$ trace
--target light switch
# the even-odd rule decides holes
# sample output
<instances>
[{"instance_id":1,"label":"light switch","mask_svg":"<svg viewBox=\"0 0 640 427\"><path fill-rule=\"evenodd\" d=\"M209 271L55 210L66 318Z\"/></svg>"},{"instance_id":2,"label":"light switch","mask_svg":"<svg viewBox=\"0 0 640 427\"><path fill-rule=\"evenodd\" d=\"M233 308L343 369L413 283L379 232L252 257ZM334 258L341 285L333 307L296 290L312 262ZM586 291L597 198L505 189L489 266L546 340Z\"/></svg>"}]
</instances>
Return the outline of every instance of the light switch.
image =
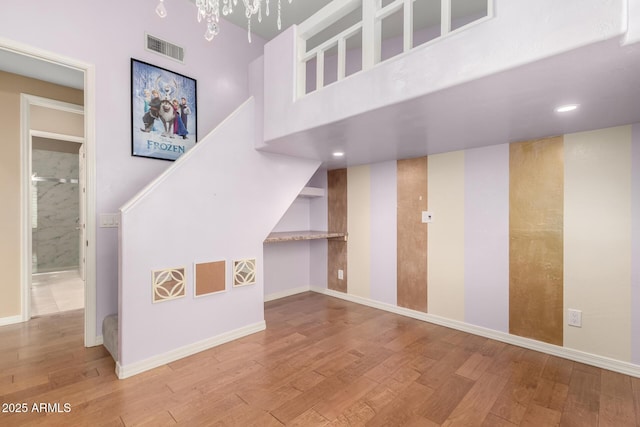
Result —
<instances>
[{"instance_id":1,"label":"light switch","mask_svg":"<svg viewBox=\"0 0 640 427\"><path fill-rule=\"evenodd\" d=\"M111 213L112 214L100 214L100 227L103 228L117 228L119 225L119 214L115 214Z\"/></svg>"},{"instance_id":2,"label":"light switch","mask_svg":"<svg viewBox=\"0 0 640 427\"><path fill-rule=\"evenodd\" d=\"M432 216L431 212L426 211L422 211L422 223L431 223L432 221Z\"/></svg>"}]
</instances>

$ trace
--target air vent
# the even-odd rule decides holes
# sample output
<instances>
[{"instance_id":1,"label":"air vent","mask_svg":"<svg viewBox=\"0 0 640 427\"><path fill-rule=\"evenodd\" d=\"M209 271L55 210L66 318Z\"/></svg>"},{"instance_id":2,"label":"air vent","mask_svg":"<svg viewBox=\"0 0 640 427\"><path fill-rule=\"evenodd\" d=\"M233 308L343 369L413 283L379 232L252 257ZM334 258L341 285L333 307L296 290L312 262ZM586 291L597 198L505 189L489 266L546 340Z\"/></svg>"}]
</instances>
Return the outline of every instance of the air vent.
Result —
<instances>
[{"instance_id":1,"label":"air vent","mask_svg":"<svg viewBox=\"0 0 640 427\"><path fill-rule=\"evenodd\" d=\"M184 48L168 42L151 35L146 34L146 49L150 51L155 52L162 55L178 61L183 63L184 57Z\"/></svg>"}]
</instances>

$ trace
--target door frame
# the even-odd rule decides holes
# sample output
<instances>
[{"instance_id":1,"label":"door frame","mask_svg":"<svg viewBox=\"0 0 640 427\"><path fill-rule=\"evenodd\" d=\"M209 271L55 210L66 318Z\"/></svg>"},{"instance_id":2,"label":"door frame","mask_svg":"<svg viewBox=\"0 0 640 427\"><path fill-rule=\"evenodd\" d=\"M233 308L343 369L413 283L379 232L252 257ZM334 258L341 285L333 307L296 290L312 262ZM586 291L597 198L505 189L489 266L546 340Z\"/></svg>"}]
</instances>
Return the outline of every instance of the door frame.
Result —
<instances>
[{"instance_id":1,"label":"door frame","mask_svg":"<svg viewBox=\"0 0 640 427\"><path fill-rule=\"evenodd\" d=\"M54 63L84 73L84 141L86 152L85 184L86 188L86 240L85 285L84 337L84 346L89 347L99 345L97 322L97 297L96 202L96 88L95 65L76 60L28 45L0 38L0 48L47 62ZM21 321L27 321L30 317L30 292L32 255L30 251L31 247L31 218L27 216L31 209L28 197L31 185L30 166L31 141L28 120L22 120L29 115L29 107L43 98L21 94L21 133L20 156L21 178L21 212L20 216L21 250L20 270L21 300ZM51 100L46 100L48 106Z\"/></svg>"}]
</instances>

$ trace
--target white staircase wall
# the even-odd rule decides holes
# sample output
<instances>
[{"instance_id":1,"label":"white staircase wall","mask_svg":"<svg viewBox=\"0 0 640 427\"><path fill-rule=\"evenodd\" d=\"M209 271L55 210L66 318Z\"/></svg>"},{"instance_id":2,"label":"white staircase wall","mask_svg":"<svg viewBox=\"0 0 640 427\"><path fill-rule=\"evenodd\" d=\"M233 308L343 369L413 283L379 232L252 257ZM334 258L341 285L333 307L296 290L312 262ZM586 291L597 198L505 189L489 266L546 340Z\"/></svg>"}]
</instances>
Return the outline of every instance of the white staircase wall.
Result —
<instances>
[{"instance_id":1,"label":"white staircase wall","mask_svg":"<svg viewBox=\"0 0 640 427\"><path fill-rule=\"evenodd\" d=\"M264 133L266 144L277 139L425 95L578 48L625 35L630 19L635 22L637 0L569 0L560 2L552 0L525 1L495 0L495 16L487 21L441 39L434 43L423 45L364 72L359 73L296 100L296 78L297 72L296 49L296 27L290 28L265 45L264 65L265 73L265 98ZM633 31L630 36L634 41L638 32Z\"/></svg>"},{"instance_id":2,"label":"white staircase wall","mask_svg":"<svg viewBox=\"0 0 640 427\"><path fill-rule=\"evenodd\" d=\"M263 292L263 241L319 166L319 162L255 151L255 102L252 97L218 127L121 209L120 242L119 325L120 340L118 371L121 378L152 368L254 330L264 329ZM227 292L194 299L194 262L218 261L227 260ZM186 297L174 300L152 304L152 270L185 266L187 279ZM232 261L254 257L257 261L257 281L255 285L232 288Z\"/></svg>"}]
</instances>

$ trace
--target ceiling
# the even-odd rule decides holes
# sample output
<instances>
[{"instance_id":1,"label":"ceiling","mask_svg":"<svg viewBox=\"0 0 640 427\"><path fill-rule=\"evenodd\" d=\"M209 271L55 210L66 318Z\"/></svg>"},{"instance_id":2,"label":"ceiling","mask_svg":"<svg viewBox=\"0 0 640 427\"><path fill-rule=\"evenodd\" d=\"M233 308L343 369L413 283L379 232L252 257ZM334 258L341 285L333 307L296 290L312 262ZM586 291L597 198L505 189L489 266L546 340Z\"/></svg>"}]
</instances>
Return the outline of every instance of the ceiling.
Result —
<instances>
[{"instance_id":1,"label":"ceiling","mask_svg":"<svg viewBox=\"0 0 640 427\"><path fill-rule=\"evenodd\" d=\"M620 40L608 40L405 102L268 142L270 151L322 160L328 169L424 155L582 131L640 122L640 44L621 47ZM77 70L0 49L0 70L23 75L79 89L83 88L84 74ZM293 0L292 4L282 0L283 27L302 21L331 0ZM272 14L259 25L255 19L251 26L255 33L268 40L277 34L275 20L277 1L271 0ZM579 103L579 109L561 116L553 111L556 106L564 103ZM246 20L238 10L236 16L227 18L246 28ZM332 156L333 150L343 150L346 155L338 160Z\"/></svg>"},{"instance_id":2,"label":"ceiling","mask_svg":"<svg viewBox=\"0 0 640 427\"><path fill-rule=\"evenodd\" d=\"M76 69L39 59L0 48L0 70L3 71L49 82L60 85L77 89L83 90L84 86L84 73Z\"/></svg>"},{"instance_id":3,"label":"ceiling","mask_svg":"<svg viewBox=\"0 0 640 427\"><path fill-rule=\"evenodd\" d=\"M281 0L281 13L282 29L287 28L292 25L301 23L333 0L293 0L290 4L288 0ZM251 24L252 32L266 40L270 40L276 36L280 32L277 27L277 6L278 0L270 0L270 13L268 17L266 14L266 8L263 9L262 22L258 21L257 16L253 16ZM234 9L234 13L224 17L224 19L246 29L247 27L247 19L244 13L244 8L240 1ZM224 31L223 27L220 31ZM189 0L194 3L194 0Z\"/></svg>"}]
</instances>

